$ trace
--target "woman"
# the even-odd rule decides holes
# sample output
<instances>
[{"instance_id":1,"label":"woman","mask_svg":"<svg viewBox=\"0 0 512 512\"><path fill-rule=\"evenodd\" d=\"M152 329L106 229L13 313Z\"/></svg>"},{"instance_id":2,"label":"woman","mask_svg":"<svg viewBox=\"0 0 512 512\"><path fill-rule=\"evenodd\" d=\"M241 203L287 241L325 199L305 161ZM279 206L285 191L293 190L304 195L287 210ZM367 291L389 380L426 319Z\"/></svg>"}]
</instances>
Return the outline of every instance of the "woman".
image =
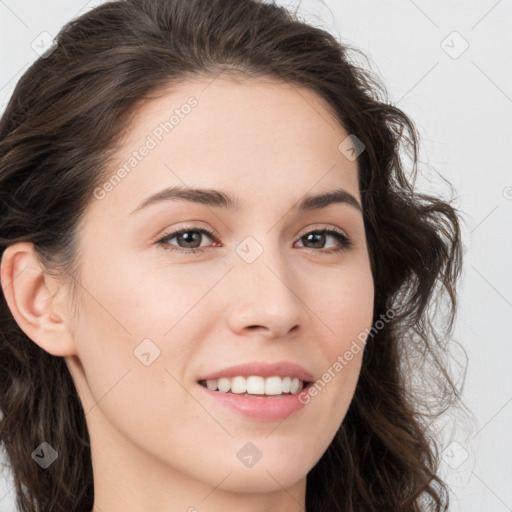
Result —
<instances>
[{"instance_id":1,"label":"woman","mask_svg":"<svg viewBox=\"0 0 512 512\"><path fill-rule=\"evenodd\" d=\"M0 435L15 478L18 505L21 511L288 511L446 511L447 487L437 475L438 453L426 424L459 397L441 359L456 310L456 282L462 262L457 211L446 201L414 192L418 136L408 116L385 101L382 84L352 62L348 49L329 34L293 18L285 9L253 0L126 0L106 3L64 26L54 46L20 79L0 124L0 235L2 259ZM430 411L412 380L421 377L432 384L437 402ZM446 306L445 324L433 324L431 305ZM400 149L409 150L414 168L404 169Z\"/></svg>"}]
</instances>

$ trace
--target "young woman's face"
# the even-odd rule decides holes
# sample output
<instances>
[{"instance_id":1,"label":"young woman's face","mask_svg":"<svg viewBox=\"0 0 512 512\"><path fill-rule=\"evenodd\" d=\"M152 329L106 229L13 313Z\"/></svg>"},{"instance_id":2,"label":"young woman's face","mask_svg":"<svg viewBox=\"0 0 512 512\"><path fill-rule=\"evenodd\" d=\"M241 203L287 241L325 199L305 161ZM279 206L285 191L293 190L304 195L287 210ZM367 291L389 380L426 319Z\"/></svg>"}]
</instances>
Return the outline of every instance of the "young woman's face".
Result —
<instances>
[{"instance_id":1,"label":"young woman's face","mask_svg":"<svg viewBox=\"0 0 512 512\"><path fill-rule=\"evenodd\" d=\"M159 488L180 496L201 485L205 494L193 494L197 507L205 497L212 504L227 491L266 492L295 489L295 498L304 491L305 476L325 451L346 415L359 375L362 352L353 342L372 322L374 291L363 221L356 160L338 148L348 135L336 122L321 99L307 90L271 81L210 79L192 81L145 105L110 166L112 179L96 189L80 226L80 274L73 335L77 354L66 358L82 400L91 437L97 496L102 496L99 486L121 486L128 494L142 483L149 499L162 504ZM229 393L209 390L198 381L210 375L250 376L252 394L262 393L260 376L304 377L295 367L249 368L228 373L225 368L254 363L299 365L312 381L323 383L304 406L296 397L242 397L243 393ZM341 190L338 200L300 208L305 198ZM189 199L171 197L170 188L189 193ZM280 380L270 379L268 390L279 393ZM217 199L229 195L237 205L227 205ZM210 195L192 195L193 189L208 189ZM231 381L238 391L244 379Z\"/></svg>"}]
</instances>

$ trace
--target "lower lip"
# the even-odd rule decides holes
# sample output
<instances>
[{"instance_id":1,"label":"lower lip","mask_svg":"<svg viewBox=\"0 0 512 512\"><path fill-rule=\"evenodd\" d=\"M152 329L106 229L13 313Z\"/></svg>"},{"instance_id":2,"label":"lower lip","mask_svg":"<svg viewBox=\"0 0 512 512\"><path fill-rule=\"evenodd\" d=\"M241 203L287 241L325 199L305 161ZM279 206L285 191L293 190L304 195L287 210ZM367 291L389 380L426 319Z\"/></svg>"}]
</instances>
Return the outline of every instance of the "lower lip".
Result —
<instances>
[{"instance_id":1,"label":"lower lip","mask_svg":"<svg viewBox=\"0 0 512 512\"><path fill-rule=\"evenodd\" d=\"M198 386L211 397L227 407L233 409L246 416L255 419L266 421L282 420L298 410L302 409L304 405L298 399L299 393L291 395L286 395L258 397L250 397L235 393L214 391L198 383ZM300 392L308 389L311 383Z\"/></svg>"}]
</instances>

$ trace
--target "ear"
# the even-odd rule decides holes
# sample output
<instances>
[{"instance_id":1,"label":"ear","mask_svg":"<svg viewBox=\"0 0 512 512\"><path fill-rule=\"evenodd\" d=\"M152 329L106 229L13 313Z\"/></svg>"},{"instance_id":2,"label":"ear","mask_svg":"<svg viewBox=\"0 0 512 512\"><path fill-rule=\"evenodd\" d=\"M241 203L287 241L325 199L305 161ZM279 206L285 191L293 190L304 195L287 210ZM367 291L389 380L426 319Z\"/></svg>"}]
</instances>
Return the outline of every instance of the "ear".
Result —
<instances>
[{"instance_id":1,"label":"ear","mask_svg":"<svg viewBox=\"0 0 512 512\"><path fill-rule=\"evenodd\" d=\"M56 297L62 291L63 283L52 278L46 274L34 251L33 244L26 242L18 242L8 247L3 253L0 271L0 279L5 299L14 319L27 336L43 349L54 356L70 356L76 354L73 338L69 331L66 314Z\"/></svg>"}]
</instances>

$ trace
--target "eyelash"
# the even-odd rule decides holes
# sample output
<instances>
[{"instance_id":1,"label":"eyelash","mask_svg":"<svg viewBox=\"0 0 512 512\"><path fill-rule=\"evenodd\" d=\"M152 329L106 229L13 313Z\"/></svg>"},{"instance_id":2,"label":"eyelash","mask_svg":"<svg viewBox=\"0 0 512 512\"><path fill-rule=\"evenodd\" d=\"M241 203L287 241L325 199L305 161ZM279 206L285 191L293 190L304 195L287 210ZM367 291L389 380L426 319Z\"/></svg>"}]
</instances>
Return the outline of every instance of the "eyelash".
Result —
<instances>
[{"instance_id":1,"label":"eyelash","mask_svg":"<svg viewBox=\"0 0 512 512\"><path fill-rule=\"evenodd\" d=\"M215 234L209 229L190 226L170 233L157 240L156 243L166 250L187 254L201 254L205 252L205 248L182 248L169 245L168 241L178 235L189 232L199 232L207 235L215 241L217 241ZM327 254L331 254L344 252L351 248L353 243L343 232L333 229L324 228L310 231L301 236L299 240L312 233L327 234L333 235L340 243L340 246L336 248L327 250L321 250L309 249L313 251Z\"/></svg>"}]
</instances>

